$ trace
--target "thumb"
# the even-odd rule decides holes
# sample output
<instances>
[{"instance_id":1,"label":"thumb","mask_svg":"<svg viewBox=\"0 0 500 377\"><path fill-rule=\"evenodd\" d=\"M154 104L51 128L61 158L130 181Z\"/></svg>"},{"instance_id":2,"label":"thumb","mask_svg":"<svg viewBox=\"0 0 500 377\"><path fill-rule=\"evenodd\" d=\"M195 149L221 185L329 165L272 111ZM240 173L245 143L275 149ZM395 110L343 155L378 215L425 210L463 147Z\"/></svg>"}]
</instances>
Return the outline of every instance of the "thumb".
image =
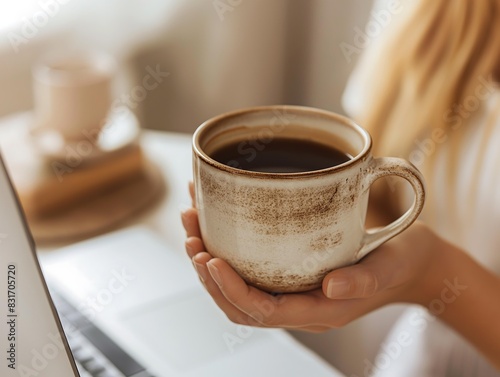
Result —
<instances>
[{"instance_id":1,"label":"thumb","mask_svg":"<svg viewBox=\"0 0 500 377\"><path fill-rule=\"evenodd\" d=\"M373 296L378 292L387 288L388 283L387 278L383 278L384 274L379 274L372 266L368 266L361 264L351 266L332 271L324 278L322 286L323 292L329 299L344 299L367 298Z\"/></svg>"}]
</instances>

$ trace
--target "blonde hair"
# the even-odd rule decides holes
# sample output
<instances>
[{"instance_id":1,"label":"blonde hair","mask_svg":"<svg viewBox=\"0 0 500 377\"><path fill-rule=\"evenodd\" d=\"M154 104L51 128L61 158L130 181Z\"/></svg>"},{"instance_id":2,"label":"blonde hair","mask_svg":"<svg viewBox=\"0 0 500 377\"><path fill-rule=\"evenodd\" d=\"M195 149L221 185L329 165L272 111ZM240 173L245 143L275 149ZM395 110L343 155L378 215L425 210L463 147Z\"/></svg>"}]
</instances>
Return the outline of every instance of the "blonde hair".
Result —
<instances>
[{"instance_id":1,"label":"blonde hair","mask_svg":"<svg viewBox=\"0 0 500 377\"><path fill-rule=\"evenodd\" d=\"M374 142L375 154L393 155L408 158L411 150L415 148L415 141L431 133L433 129L440 128L447 133L454 124L450 120L452 114L456 116L457 108L468 96L473 96L481 80L491 80L492 75L497 79L500 57L500 0L420 0L404 2L403 10L386 32L376 60L371 66L370 80L365 94L368 99L358 121L371 132ZM451 154L459 153L461 142L459 133L453 132ZM431 155L420 168L424 171L433 164ZM455 168L448 169L452 180Z\"/></svg>"}]
</instances>

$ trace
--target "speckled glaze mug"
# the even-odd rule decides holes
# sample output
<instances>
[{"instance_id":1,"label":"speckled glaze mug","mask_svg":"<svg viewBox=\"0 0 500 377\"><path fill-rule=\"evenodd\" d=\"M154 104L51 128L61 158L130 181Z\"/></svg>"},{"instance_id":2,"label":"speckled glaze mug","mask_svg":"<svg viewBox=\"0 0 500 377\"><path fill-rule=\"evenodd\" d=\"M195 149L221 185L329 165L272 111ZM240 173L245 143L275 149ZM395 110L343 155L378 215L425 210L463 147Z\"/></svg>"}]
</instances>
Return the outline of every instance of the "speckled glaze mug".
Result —
<instances>
[{"instance_id":1,"label":"speckled glaze mug","mask_svg":"<svg viewBox=\"0 0 500 377\"><path fill-rule=\"evenodd\" d=\"M404 230L416 220L423 206L425 195L422 175L411 163L399 158L373 158L371 152L372 142L368 132L346 117L318 109L293 106L270 106L250 108L221 115L202 123L193 136L193 161L196 202L203 239L209 253L226 261L251 285L270 292L297 292L310 290L320 287L324 276L331 270L355 263L377 247ZM296 173L268 173L243 170L220 163L210 157L214 152L228 144L246 140L254 140L255 152L275 137L312 140L335 148L351 156L349 161L326 169ZM370 185L377 179L389 175L396 175L408 181L416 194L410 209L396 221L380 229L365 230L365 223Z\"/></svg>"}]
</instances>

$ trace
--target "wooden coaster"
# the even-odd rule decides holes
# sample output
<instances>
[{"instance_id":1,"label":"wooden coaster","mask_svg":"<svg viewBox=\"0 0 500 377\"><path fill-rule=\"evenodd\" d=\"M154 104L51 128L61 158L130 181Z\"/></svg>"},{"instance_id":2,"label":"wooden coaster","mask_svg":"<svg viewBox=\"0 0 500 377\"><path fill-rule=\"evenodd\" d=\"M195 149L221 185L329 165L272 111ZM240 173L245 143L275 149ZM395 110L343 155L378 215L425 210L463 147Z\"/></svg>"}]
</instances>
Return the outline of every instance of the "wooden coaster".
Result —
<instances>
[{"instance_id":1,"label":"wooden coaster","mask_svg":"<svg viewBox=\"0 0 500 377\"><path fill-rule=\"evenodd\" d=\"M165 191L165 185L160 169L151 163L147 162L142 173L135 179L121 186L105 192L76 204L71 208L56 215L39 218L27 218L36 244L44 246L78 241L87 238L99 235L117 228L150 207L161 199Z\"/></svg>"}]
</instances>

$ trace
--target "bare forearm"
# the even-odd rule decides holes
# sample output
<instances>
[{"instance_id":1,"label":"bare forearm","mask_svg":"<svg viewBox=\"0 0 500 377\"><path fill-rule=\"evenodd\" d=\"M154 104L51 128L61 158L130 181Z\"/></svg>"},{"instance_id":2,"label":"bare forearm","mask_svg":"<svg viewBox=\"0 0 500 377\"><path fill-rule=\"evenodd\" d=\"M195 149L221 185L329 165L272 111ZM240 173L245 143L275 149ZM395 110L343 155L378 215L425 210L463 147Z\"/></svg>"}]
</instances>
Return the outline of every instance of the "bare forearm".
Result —
<instances>
[{"instance_id":1,"label":"bare forearm","mask_svg":"<svg viewBox=\"0 0 500 377\"><path fill-rule=\"evenodd\" d=\"M438 263L432 269L432 277L427 285L425 302L421 302L442 320L455 329L479 349L496 367L500 369L500 327L497 323L500 319L500 278L480 265L464 252L452 245L443 242L443 246L439 253Z\"/></svg>"}]
</instances>

